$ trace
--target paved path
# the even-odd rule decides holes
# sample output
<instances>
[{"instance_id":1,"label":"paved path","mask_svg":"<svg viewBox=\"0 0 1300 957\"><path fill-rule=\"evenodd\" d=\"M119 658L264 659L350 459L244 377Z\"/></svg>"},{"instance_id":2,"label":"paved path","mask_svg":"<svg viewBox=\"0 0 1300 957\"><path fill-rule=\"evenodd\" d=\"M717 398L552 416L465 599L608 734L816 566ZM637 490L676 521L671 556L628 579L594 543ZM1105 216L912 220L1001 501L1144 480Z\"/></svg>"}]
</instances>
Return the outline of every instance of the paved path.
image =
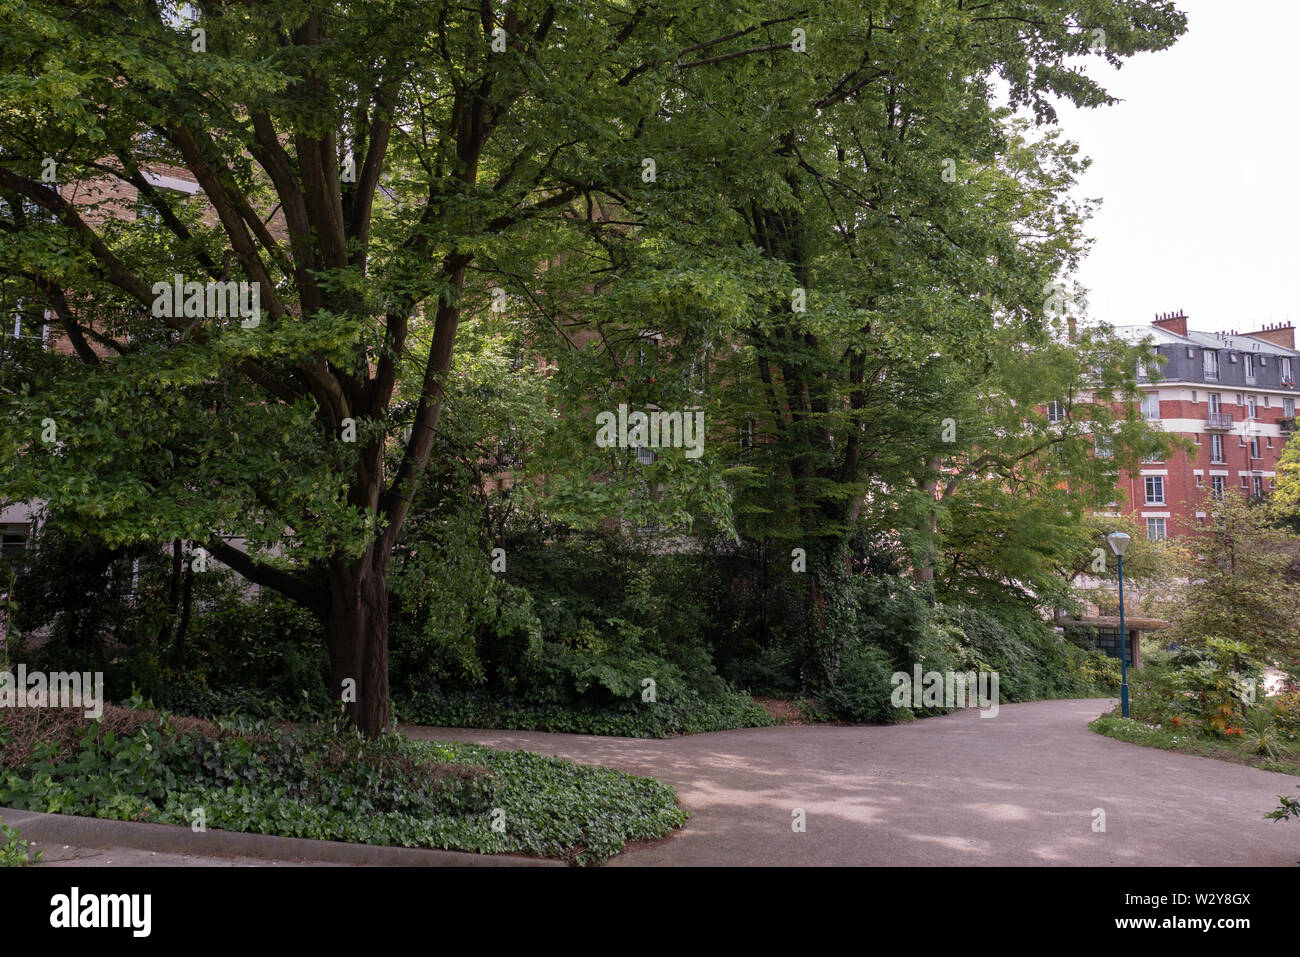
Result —
<instances>
[{"instance_id":1,"label":"paved path","mask_svg":"<svg viewBox=\"0 0 1300 957\"><path fill-rule=\"evenodd\" d=\"M675 786L682 804L695 815L685 827L663 841L619 856L610 864L687 865L1295 865L1300 863L1300 823L1265 820L1280 794L1295 794L1300 778L1116 741L1091 732L1086 724L1114 704L1103 698L1003 705L996 718L982 720L973 709L899 726L844 727L810 726L753 729L649 740L525 732L405 727L411 737L475 742L510 749L525 749L656 777ZM806 812L806 833L792 832L792 811ZM1105 811L1105 833L1093 832L1094 808Z\"/></svg>"}]
</instances>

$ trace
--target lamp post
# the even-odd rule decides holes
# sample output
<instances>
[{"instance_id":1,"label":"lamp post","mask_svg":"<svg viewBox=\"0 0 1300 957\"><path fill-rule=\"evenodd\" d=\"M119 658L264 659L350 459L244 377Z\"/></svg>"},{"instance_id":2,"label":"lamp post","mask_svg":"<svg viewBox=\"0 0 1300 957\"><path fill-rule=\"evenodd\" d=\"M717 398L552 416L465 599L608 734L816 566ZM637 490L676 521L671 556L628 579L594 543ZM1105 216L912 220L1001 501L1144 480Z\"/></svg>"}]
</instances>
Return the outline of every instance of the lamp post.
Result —
<instances>
[{"instance_id":1,"label":"lamp post","mask_svg":"<svg viewBox=\"0 0 1300 957\"><path fill-rule=\"evenodd\" d=\"M1122 717L1129 717L1129 690L1127 682L1127 662L1124 596L1123 592L1123 556L1132 538L1124 532L1112 532L1107 537L1108 542L1118 560L1119 606L1121 641L1121 669L1122 673L1121 692L1121 703Z\"/></svg>"}]
</instances>

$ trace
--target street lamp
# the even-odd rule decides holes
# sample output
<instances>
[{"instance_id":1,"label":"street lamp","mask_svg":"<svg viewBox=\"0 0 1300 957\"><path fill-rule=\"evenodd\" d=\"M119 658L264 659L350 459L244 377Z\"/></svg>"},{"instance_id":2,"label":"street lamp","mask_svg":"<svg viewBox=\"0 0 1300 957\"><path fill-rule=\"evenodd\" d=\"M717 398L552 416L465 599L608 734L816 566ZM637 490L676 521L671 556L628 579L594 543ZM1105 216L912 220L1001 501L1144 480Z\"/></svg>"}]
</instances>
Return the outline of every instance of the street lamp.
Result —
<instances>
[{"instance_id":1,"label":"street lamp","mask_svg":"<svg viewBox=\"0 0 1300 957\"><path fill-rule=\"evenodd\" d=\"M1128 534L1121 532L1112 532L1107 537L1108 542L1118 561L1119 603L1119 609L1121 640L1121 668L1122 672L1121 693L1121 701L1122 717L1129 717L1129 690L1127 682L1127 663L1124 597L1123 596L1123 556L1132 540Z\"/></svg>"}]
</instances>

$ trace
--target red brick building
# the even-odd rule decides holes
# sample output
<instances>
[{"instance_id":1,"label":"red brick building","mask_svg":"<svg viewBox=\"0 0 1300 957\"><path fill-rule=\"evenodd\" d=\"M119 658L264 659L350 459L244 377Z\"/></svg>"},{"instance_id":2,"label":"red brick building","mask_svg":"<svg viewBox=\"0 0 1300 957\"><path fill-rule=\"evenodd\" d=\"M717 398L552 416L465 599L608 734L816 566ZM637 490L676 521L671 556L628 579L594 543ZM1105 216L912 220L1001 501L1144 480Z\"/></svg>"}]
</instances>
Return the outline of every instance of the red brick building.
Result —
<instances>
[{"instance_id":1,"label":"red brick building","mask_svg":"<svg viewBox=\"0 0 1300 957\"><path fill-rule=\"evenodd\" d=\"M1250 334L1190 332L1187 317L1182 312L1160 316L1151 325L1116 327L1116 332L1133 343L1150 336L1154 352L1164 360L1162 367L1154 361L1137 370L1143 395L1142 414L1165 430L1194 442L1191 454L1176 449L1166 460L1145 460L1137 474L1123 473L1120 484L1127 497L1120 504L1124 512L1146 526L1151 539L1190 535L1208 520L1214 498L1230 487L1255 498L1267 496L1273 487L1278 459L1294 426L1300 353L1295 350L1295 330L1291 324L1269 326Z\"/></svg>"}]
</instances>

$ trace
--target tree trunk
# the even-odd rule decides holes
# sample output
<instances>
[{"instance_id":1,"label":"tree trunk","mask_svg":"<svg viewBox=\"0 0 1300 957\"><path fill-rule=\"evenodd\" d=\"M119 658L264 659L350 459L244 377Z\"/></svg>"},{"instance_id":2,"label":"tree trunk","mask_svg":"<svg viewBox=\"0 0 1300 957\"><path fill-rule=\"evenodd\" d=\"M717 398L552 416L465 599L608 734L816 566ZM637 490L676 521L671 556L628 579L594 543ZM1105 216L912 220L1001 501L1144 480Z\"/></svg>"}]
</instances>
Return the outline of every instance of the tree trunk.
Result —
<instances>
[{"instance_id":1,"label":"tree trunk","mask_svg":"<svg viewBox=\"0 0 1300 957\"><path fill-rule=\"evenodd\" d=\"M388 682L388 633L389 617L386 557L377 556L373 545L361 558L351 563L338 559L331 560L329 572L329 595L325 624L331 662L333 692L344 705L349 719L367 737L376 737L389 726L391 715Z\"/></svg>"},{"instance_id":2,"label":"tree trunk","mask_svg":"<svg viewBox=\"0 0 1300 957\"><path fill-rule=\"evenodd\" d=\"M922 520L922 527L918 529L923 545L923 552L918 563L913 570L913 579L917 585L928 585L933 583L937 556L938 522L936 499L941 464L941 459L936 456L929 459L927 463L927 477L921 484L921 491L930 505Z\"/></svg>"}]
</instances>

